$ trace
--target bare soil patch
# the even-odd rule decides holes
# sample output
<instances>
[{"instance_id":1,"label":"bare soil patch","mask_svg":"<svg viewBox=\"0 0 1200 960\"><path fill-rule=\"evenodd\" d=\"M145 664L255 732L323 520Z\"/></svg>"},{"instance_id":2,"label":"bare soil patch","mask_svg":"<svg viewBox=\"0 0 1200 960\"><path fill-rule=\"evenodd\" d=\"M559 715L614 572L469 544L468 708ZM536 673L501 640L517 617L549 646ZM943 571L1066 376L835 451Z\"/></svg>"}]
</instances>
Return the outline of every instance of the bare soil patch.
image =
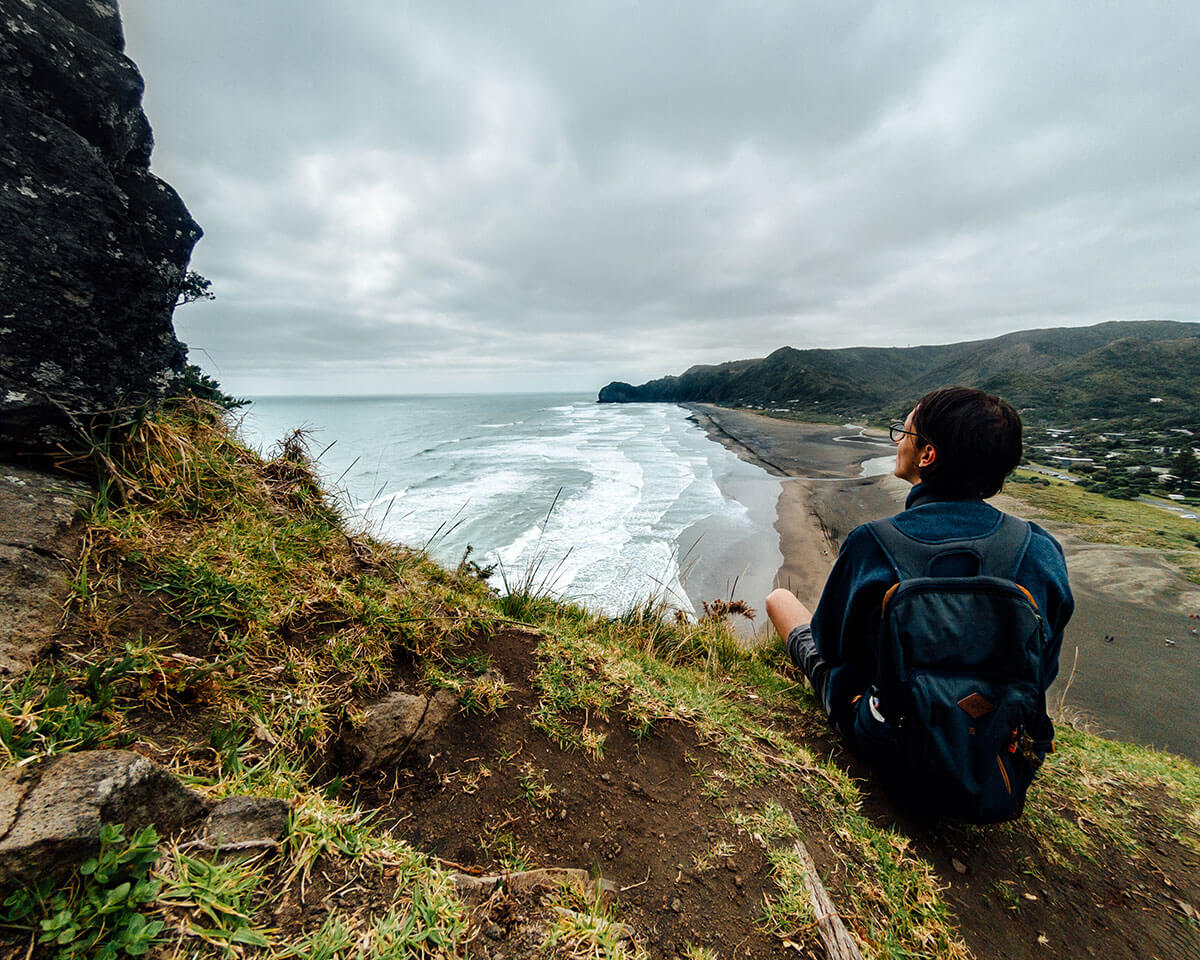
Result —
<instances>
[{"instance_id":1,"label":"bare soil patch","mask_svg":"<svg viewBox=\"0 0 1200 960\"><path fill-rule=\"evenodd\" d=\"M578 867L592 871L619 885L620 917L645 937L652 957L673 957L689 943L713 948L722 956L768 957L776 955L780 941L758 929L763 889L770 884L769 869L760 849L724 817L724 802L705 797L696 767L718 760L683 723L666 722L638 741L620 718L588 717L588 726L607 735L602 759L562 750L527 722L536 697L531 685L537 636L510 630L491 639L483 649L512 686L510 705L493 716L460 716L423 756L413 757L387 781L360 784L359 799L394 817L394 832L459 870L494 873L523 858L531 865Z\"/></svg>"}]
</instances>

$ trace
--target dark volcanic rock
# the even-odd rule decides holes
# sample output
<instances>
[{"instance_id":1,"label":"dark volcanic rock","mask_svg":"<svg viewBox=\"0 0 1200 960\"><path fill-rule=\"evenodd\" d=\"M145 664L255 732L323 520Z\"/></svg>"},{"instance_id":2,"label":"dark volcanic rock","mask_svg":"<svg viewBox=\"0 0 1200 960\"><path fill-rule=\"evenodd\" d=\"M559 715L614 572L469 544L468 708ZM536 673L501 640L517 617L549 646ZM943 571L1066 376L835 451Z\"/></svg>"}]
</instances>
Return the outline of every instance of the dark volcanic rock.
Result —
<instances>
[{"instance_id":1,"label":"dark volcanic rock","mask_svg":"<svg viewBox=\"0 0 1200 960\"><path fill-rule=\"evenodd\" d=\"M23 452L45 452L71 436L60 406L82 416L158 400L168 393L186 362L186 347L176 339L170 318L192 249L201 232L174 191L148 171L153 139L140 103L144 84L134 64L122 54L123 38L116 4L110 0L0 0L0 273L0 458Z\"/></svg>"},{"instance_id":2,"label":"dark volcanic rock","mask_svg":"<svg viewBox=\"0 0 1200 960\"><path fill-rule=\"evenodd\" d=\"M638 388L626 382L616 381L605 386L598 393L598 403L614 403L635 402L641 399Z\"/></svg>"},{"instance_id":3,"label":"dark volcanic rock","mask_svg":"<svg viewBox=\"0 0 1200 960\"><path fill-rule=\"evenodd\" d=\"M62 877L99 848L99 834L102 824L126 824L126 837L152 823L162 835L173 832L207 811L202 797L182 785L168 770L133 752L113 750L72 753L0 773L0 886L31 882L48 876Z\"/></svg>"}]
</instances>

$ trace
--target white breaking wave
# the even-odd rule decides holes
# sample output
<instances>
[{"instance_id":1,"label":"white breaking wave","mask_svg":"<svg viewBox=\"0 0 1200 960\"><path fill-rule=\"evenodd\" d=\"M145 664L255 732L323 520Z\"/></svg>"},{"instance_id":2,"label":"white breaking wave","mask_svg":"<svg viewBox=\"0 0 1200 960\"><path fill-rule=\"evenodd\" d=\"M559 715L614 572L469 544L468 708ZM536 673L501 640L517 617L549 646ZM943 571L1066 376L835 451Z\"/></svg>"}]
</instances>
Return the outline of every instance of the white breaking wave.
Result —
<instances>
[{"instance_id":1,"label":"white breaking wave","mask_svg":"<svg viewBox=\"0 0 1200 960\"><path fill-rule=\"evenodd\" d=\"M743 538L759 532L745 505L723 493L713 467L742 476L759 473L707 438L681 407L657 404L601 405L584 398L493 397L389 398L324 404L318 399L256 403L257 417L273 416L282 428L299 420L315 423L338 441L323 467L334 476L343 471L356 513L377 535L427 549L442 563L456 564L469 543L478 562L502 564L510 582L519 582L536 564L537 578L559 595L606 613L619 613L654 595L693 613L682 583L679 554L689 547L680 540L695 523L716 521L722 530ZM769 528L762 535L777 543Z\"/></svg>"}]
</instances>

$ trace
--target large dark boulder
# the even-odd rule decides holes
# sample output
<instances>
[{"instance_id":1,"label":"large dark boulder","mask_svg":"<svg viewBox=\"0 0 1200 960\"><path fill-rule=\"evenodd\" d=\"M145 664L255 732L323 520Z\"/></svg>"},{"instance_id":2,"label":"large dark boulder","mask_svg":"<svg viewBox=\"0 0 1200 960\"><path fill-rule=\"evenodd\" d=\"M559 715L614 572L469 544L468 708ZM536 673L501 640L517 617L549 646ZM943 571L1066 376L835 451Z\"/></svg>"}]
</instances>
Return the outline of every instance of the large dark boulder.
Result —
<instances>
[{"instance_id":1,"label":"large dark boulder","mask_svg":"<svg viewBox=\"0 0 1200 960\"><path fill-rule=\"evenodd\" d=\"M0 458L48 451L72 437L66 410L82 422L115 409L154 403L170 392L185 366L186 347L175 338L171 317L192 248L202 233L173 189L148 171L153 136L140 104L144 85L136 67L122 52L124 41L115 0L0 0L0 253Z\"/></svg>"},{"instance_id":2,"label":"large dark boulder","mask_svg":"<svg viewBox=\"0 0 1200 960\"><path fill-rule=\"evenodd\" d=\"M395 691L367 707L357 721L344 731L339 750L348 765L360 773L393 766L412 750L431 741L452 718L459 707L459 696L449 689L438 689L431 697Z\"/></svg>"}]
</instances>

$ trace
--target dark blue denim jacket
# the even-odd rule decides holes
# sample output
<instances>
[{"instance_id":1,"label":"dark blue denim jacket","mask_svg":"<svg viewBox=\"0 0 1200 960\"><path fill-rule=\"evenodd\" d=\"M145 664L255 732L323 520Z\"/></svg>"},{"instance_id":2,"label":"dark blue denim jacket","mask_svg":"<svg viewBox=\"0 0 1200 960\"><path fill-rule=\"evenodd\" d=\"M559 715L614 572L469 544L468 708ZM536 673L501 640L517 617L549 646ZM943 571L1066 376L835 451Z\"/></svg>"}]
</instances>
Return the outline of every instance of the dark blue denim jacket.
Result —
<instances>
[{"instance_id":1,"label":"dark blue denim jacket","mask_svg":"<svg viewBox=\"0 0 1200 960\"><path fill-rule=\"evenodd\" d=\"M840 722L851 700L865 691L875 677L876 649L884 593L897 581L891 564L871 533L861 525L846 537L812 620L812 633L817 650L832 668L826 693L834 722ZM1036 524L1032 524L1032 538L1015 580L1031 593L1045 621L1048 640L1043 659L1044 683L1047 688L1058 674L1058 661L1064 629L1075 607L1062 549L1052 536ZM981 500L942 500L920 483L910 491L904 511L894 517L898 528L912 537L930 543L986 536L998 526L1003 513ZM937 569L938 576L970 575L974 570Z\"/></svg>"}]
</instances>

